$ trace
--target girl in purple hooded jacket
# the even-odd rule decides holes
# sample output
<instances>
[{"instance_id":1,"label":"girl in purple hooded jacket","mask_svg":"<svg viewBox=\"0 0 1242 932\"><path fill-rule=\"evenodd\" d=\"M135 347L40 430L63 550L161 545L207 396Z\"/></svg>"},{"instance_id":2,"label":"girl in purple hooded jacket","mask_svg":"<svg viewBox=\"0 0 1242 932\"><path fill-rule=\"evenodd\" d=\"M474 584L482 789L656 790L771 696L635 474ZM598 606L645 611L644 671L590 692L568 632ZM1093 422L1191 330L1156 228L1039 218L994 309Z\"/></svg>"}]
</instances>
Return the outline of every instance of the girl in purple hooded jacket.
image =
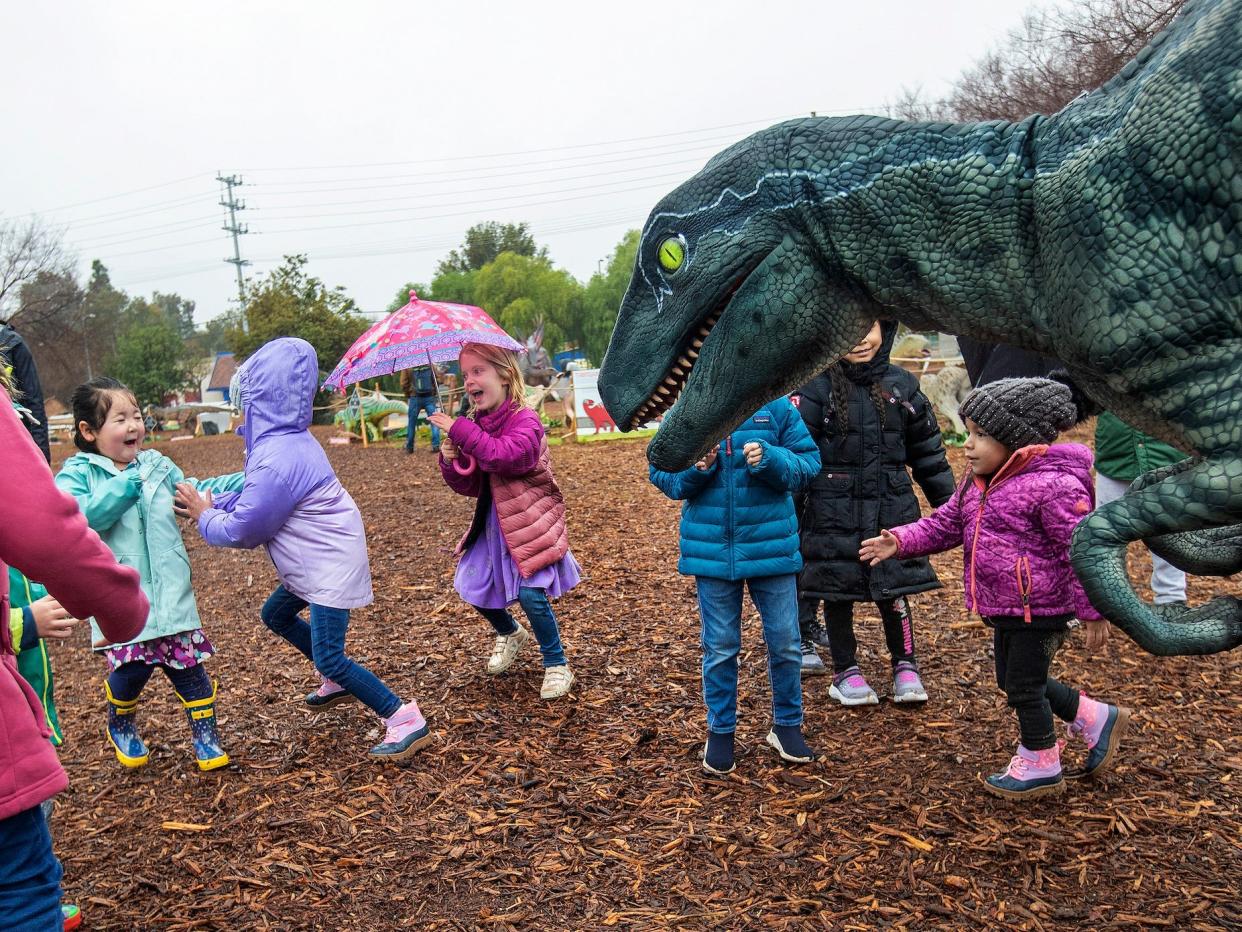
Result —
<instances>
[{"instance_id":1,"label":"girl in purple hooded jacket","mask_svg":"<svg viewBox=\"0 0 1242 932\"><path fill-rule=\"evenodd\" d=\"M319 373L315 349L303 339L281 338L265 344L239 368L230 390L232 405L243 412L246 459L244 485L240 492L201 496L191 485L178 485L178 512L195 519L207 544L246 549L263 546L276 567L281 582L261 610L262 622L312 661L322 677L321 686L304 699L310 707L322 708L356 698L381 717L387 729L383 741L369 752L372 758L402 760L428 742L432 736L416 701L404 702L377 677L343 652L350 611L373 601L364 527L358 507L337 479L322 446L309 432ZM299 616L309 605L309 624Z\"/></svg>"},{"instance_id":2,"label":"girl in purple hooded jacket","mask_svg":"<svg viewBox=\"0 0 1242 932\"><path fill-rule=\"evenodd\" d=\"M1107 624L1090 604L1069 563L1072 530L1093 507L1090 449L1077 444L1048 446L1063 431L1093 413L1068 383L1055 376L1050 379L1006 379L975 389L959 408L969 432L964 451L970 470L955 495L930 516L863 541L860 557L873 565L894 556L920 556L964 546L965 603L993 629L997 681L1017 715L1021 741L1006 771L985 778L985 789L1007 799L1032 797L1063 792L1064 781L1052 715L1069 723L1068 736L1083 739L1088 749L1086 767L1070 777L1091 776L1111 766L1130 716L1129 710L1099 702L1049 676L1049 667L1075 616L1088 622L1088 649L1094 651L1107 639Z\"/></svg>"}]
</instances>

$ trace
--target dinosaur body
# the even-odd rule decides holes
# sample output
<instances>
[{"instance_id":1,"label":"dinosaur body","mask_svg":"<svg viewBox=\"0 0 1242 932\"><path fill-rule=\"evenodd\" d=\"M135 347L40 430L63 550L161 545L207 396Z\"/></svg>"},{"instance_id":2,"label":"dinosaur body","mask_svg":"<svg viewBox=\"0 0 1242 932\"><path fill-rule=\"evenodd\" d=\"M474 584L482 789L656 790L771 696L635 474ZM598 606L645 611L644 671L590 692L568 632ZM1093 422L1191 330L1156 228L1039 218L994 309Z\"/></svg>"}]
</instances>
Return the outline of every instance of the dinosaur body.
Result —
<instances>
[{"instance_id":1,"label":"dinosaur body","mask_svg":"<svg viewBox=\"0 0 1242 932\"><path fill-rule=\"evenodd\" d=\"M1242 612L1237 599L1219 598L1194 610L1148 606L1136 596L1124 572L1124 546L1140 538L1183 570L1223 575L1242 570L1242 487L1242 0L1199 0L1108 84L1053 116L975 124L907 123L872 117L800 120L776 125L729 148L659 203L649 218L599 382L605 406L624 429L668 411L648 458L663 470L685 468L762 403L797 386L854 345L876 317L893 316L914 328L970 335L1059 357L1091 396L1143 430L1197 456L1178 468L1141 478L1126 497L1102 508L1079 526L1074 543L1074 564L1095 606L1149 651L1168 654L1220 651L1242 643Z\"/></svg>"},{"instance_id":2,"label":"dinosaur body","mask_svg":"<svg viewBox=\"0 0 1242 932\"><path fill-rule=\"evenodd\" d=\"M364 424L368 441L377 441L383 438L382 425L392 414L407 414L407 407L405 403L384 398L362 396L359 408L352 403L338 412L334 417L334 422L340 427L348 432L360 434Z\"/></svg>"}]
</instances>

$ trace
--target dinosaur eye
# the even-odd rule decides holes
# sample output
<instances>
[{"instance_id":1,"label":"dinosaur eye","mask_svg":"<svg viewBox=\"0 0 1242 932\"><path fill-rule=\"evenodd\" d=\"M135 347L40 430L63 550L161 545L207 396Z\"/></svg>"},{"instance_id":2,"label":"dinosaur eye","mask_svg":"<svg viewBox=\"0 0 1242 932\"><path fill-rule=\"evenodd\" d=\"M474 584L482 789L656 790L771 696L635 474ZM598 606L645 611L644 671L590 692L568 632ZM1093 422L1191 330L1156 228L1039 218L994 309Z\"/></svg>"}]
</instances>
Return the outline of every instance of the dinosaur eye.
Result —
<instances>
[{"instance_id":1,"label":"dinosaur eye","mask_svg":"<svg viewBox=\"0 0 1242 932\"><path fill-rule=\"evenodd\" d=\"M675 272L681 268L685 260L685 241L680 235L664 239L661 243L658 250L658 259L662 267L669 272Z\"/></svg>"}]
</instances>

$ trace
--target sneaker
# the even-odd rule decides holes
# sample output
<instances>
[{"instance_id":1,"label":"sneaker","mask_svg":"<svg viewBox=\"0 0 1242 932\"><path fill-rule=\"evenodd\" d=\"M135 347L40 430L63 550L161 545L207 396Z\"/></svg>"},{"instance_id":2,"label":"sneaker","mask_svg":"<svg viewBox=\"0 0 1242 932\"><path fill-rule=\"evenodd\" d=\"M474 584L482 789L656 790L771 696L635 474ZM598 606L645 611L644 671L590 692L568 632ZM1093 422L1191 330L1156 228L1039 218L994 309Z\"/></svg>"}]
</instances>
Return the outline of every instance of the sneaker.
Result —
<instances>
[{"instance_id":1,"label":"sneaker","mask_svg":"<svg viewBox=\"0 0 1242 932\"><path fill-rule=\"evenodd\" d=\"M1060 743L1046 750L1030 751L1020 744L1017 753L1012 759L1006 771L987 777L984 782L985 789L995 795L1011 799L1033 798L1062 793L1065 787L1060 762Z\"/></svg>"},{"instance_id":2,"label":"sneaker","mask_svg":"<svg viewBox=\"0 0 1242 932\"><path fill-rule=\"evenodd\" d=\"M356 700L354 695L329 679L323 678L319 688L306 695L304 700L306 705L316 709L328 708L341 703Z\"/></svg>"},{"instance_id":3,"label":"sneaker","mask_svg":"<svg viewBox=\"0 0 1242 932\"><path fill-rule=\"evenodd\" d=\"M806 623L802 633L804 638L808 638L818 647L825 649L830 649L830 644L827 629L822 619L818 617Z\"/></svg>"},{"instance_id":4,"label":"sneaker","mask_svg":"<svg viewBox=\"0 0 1242 932\"><path fill-rule=\"evenodd\" d=\"M542 700L561 698L569 692L575 680L574 674L567 665L559 665L546 668L540 694Z\"/></svg>"},{"instance_id":5,"label":"sneaker","mask_svg":"<svg viewBox=\"0 0 1242 932\"><path fill-rule=\"evenodd\" d=\"M386 729L383 741L368 752L372 758L386 760L404 760L432 739L429 727L416 702L412 701L399 707L398 711L384 721Z\"/></svg>"},{"instance_id":6,"label":"sneaker","mask_svg":"<svg viewBox=\"0 0 1242 932\"><path fill-rule=\"evenodd\" d=\"M734 747L734 733L721 733L709 732L705 746L702 761L702 768L705 773L714 776L724 776L736 770Z\"/></svg>"},{"instance_id":7,"label":"sneaker","mask_svg":"<svg viewBox=\"0 0 1242 932\"><path fill-rule=\"evenodd\" d=\"M529 641L531 634L525 627L518 623L516 632L508 635L498 635L495 639L493 649L487 664L487 674L492 675L497 675L504 672L511 666L522 647Z\"/></svg>"},{"instance_id":8,"label":"sneaker","mask_svg":"<svg viewBox=\"0 0 1242 932\"><path fill-rule=\"evenodd\" d=\"M897 664L894 669L893 690L893 703L922 703L928 701L928 696L922 683L916 668L913 663L904 661Z\"/></svg>"},{"instance_id":9,"label":"sneaker","mask_svg":"<svg viewBox=\"0 0 1242 932\"><path fill-rule=\"evenodd\" d=\"M862 675L858 666L854 666L834 676L829 692L831 697L844 706L852 706L878 704L878 697Z\"/></svg>"},{"instance_id":10,"label":"sneaker","mask_svg":"<svg viewBox=\"0 0 1242 932\"><path fill-rule=\"evenodd\" d=\"M816 753L806 744L801 732L801 726L778 726L774 725L766 737L766 743L775 749L782 760L793 763L808 763L817 759Z\"/></svg>"},{"instance_id":11,"label":"sneaker","mask_svg":"<svg viewBox=\"0 0 1242 932\"><path fill-rule=\"evenodd\" d=\"M801 676L826 675L828 671L818 653L812 640L804 637L801 642Z\"/></svg>"},{"instance_id":12,"label":"sneaker","mask_svg":"<svg viewBox=\"0 0 1242 932\"><path fill-rule=\"evenodd\" d=\"M1067 733L1071 739L1080 738L1086 743L1089 752L1083 769L1065 774L1070 779L1092 776L1108 769L1114 761L1120 746L1121 739L1128 727L1131 713L1127 708L1110 705L1091 699L1085 693L1080 695L1078 714L1073 722L1067 724Z\"/></svg>"}]
</instances>

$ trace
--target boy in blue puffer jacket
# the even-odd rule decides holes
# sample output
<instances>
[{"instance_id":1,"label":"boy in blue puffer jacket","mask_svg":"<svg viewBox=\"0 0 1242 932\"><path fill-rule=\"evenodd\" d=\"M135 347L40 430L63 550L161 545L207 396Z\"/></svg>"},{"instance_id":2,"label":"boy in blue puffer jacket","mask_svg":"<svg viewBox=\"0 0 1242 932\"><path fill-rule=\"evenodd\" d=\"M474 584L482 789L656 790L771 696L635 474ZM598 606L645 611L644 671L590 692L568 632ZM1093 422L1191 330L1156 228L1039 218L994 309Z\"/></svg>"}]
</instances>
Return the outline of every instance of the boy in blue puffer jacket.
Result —
<instances>
[{"instance_id":1,"label":"boy in blue puffer jacket","mask_svg":"<svg viewBox=\"0 0 1242 932\"><path fill-rule=\"evenodd\" d=\"M721 776L734 770L734 740L743 589L747 587L762 619L773 699L773 726L766 739L784 761L806 763L817 757L803 740L797 590L797 575L802 566L796 513L792 497L820 471L820 454L800 415L786 397L763 406L691 468L674 474L650 467L650 480L672 499L684 500L681 519L679 572L695 577L702 623L702 668L704 699L708 712L708 736L703 759L704 772Z\"/></svg>"}]
</instances>

